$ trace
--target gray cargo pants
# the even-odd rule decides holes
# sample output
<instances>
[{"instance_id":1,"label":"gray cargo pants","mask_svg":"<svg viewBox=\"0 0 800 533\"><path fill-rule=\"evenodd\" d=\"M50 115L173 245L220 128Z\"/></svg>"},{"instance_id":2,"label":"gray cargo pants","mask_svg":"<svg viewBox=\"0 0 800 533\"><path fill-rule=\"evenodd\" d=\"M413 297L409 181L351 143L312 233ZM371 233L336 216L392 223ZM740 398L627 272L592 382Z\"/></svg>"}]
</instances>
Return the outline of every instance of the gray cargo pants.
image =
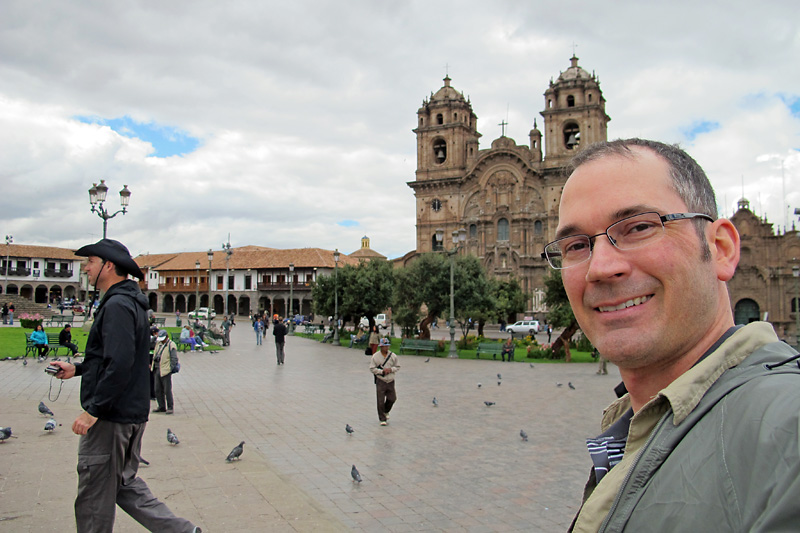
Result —
<instances>
[{"instance_id":1,"label":"gray cargo pants","mask_svg":"<svg viewBox=\"0 0 800 533\"><path fill-rule=\"evenodd\" d=\"M140 458L141 441L146 424L122 424L98 420L86 434L80 437L78 456L78 493L75 503L75 514L78 533L113 532L116 504L148 530L169 533L190 533L195 527L191 522L175 516L166 505L153 496L146 484L137 474Z\"/></svg>"}]
</instances>

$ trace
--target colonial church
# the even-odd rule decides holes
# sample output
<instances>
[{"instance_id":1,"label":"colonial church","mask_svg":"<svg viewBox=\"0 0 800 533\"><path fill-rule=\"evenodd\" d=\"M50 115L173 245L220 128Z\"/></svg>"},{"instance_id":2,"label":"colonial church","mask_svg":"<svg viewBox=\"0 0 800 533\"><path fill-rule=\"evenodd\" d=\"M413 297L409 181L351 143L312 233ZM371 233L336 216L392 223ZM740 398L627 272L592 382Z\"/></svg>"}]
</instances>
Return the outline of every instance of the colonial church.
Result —
<instances>
[{"instance_id":1,"label":"colonial church","mask_svg":"<svg viewBox=\"0 0 800 533\"><path fill-rule=\"evenodd\" d=\"M521 281L523 290L532 296L525 314L543 314L544 278L548 271L547 263L539 257L545 244L554 239L560 197L565 180L564 167L581 147L607 139L607 124L609 120L597 77L579 66L577 57L571 57L570 66L544 91L543 134L534 117L528 145L520 145L504 135L493 141L489 149L480 149L476 115L469 100L452 86L449 76L444 78L444 86L424 100L417 114L417 161L416 180L408 183L416 197L416 249L398 261L405 265L419 254L452 247L450 234L461 229L466 230L466 239L460 252L478 256L489 274L497 278L514 277ZM445 237L441 245L436 239L437 230L443 230Z\"/></svg>"}]
</instances>

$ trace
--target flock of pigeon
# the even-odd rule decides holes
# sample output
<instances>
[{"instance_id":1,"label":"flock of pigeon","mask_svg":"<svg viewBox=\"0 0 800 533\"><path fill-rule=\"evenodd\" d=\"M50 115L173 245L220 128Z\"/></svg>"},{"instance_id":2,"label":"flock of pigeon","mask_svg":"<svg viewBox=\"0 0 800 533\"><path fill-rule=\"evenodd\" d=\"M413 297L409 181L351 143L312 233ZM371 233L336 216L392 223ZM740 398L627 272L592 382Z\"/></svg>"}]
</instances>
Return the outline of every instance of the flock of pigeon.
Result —
<instances>
[{"instance_id":1,"label":"flock of pigeon","mask_svg":"<svg viewBox=\"0 0 800 533\"><path fill-rule=\"evenodd\" d=\"M56 422L54 412L41 400L38 406L39 413L49 417L44 426L44 430L49 433L54 431L56 427L61 425ZM243 447L246 441L241 441L238 445L233 448L226 458L226 462L231 462L240 458L243 452ZM12 434L12 427L0 427L0 444L11 438L18 438ZM167 439L168 443L174 446L181 443L175 433L169 427L167 430ZM140 458L142 463L146 465L150 464L147 460ZM348 432L353 432L352 428L348 425Z\"/></svg>"},{"instance_id":2,"label":"flock of pigeon","mask_svg":"<svg viewBox=\"0 0 800 533\"><path fill-rule=\"evenodd\" d=\"M354 482L361 483L363 479L355 465L352 465L351 472L351 476ZM528 433L522 428L518 434L523 442L528 442ZM348 422L345 426L345 431L350 437L355 431ZM496 405L496 402L490 401L483 401L487 408ZM439 400L434 396L432 402L433 407L439 407ZM502 376L499 372L497 375L497 383L500 387L502 383ZM576 390L575 386L569 381L568 385L571 390ZM555 386L561 387L563 383L557 382ZM482 383L478 382L477 387L482 388ZM430 361L428 357L424 362L426 363ZM530 367L534 368L533 364L529 363Z\"/></svg>"}]
</instances>

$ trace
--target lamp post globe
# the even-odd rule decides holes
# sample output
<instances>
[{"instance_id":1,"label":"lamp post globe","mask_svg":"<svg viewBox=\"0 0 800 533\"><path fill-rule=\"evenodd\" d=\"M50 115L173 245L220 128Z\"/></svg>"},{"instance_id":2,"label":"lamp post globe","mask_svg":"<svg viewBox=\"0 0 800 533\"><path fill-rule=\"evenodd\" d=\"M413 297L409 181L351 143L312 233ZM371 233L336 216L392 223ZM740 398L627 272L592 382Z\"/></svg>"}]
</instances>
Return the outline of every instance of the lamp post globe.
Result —
<instances>
[{"instance_id":1,"label":"lamp post globe","mask_svg":"<svg viewBox=\"0 0 800 533\"><path fill-rule=\"evenodd\" d=\"M295 325L293 306L293 296L294 274L293 276L294 268L294 264L290 262L289 267L290 274L289 279L289 302L288 311L287 315L289 319L289 334L293 336Z\"/></svg>"},{"instance_id":2,"label":"lamp post globe","mask_svg":"<svg viewBox=\"0 0 800 533\"><path fill-rule=\"evenodd\" d=\"M107 197L108 187L105 183L105 179L101 179L99 184L94 183L92 187L88 190L90 199L91 212L96 213L103 221L103 238L107 238L107 221L112 218L121 213L126 214L132 192L127 187L127 185L123 185L123 189L119 191L121 209L111 214L106 209L104 205Z\"/></svg>"},{"instance_id":3,"label":"lamp post globe","mask_svg":"<svg viewBox=\"0 0 800 533\"><path fill-rule=\"evenodd\" d=\"M208 263L209 261L208 278L208 326L210 329L211 321L211 313L213 309L212 290L212 285L211 281L212 275L212 262L214 257L214 253L211 248L207 253Z\"/></svg>"},{"instance_id":4,"label":"lamp post globe","mask_svg":"<svg viewBox=\"0 0 800 533\"><path fill-rule=\"evenodd\" d=\"M340 346L339 331L338 304L338 263L340 258L340 254L337 247L334 252L334 258L335 266L334 270L335 274L335 301L334 324L334 334L332 342L332 345Z\"/></svg>"}]
</instances>

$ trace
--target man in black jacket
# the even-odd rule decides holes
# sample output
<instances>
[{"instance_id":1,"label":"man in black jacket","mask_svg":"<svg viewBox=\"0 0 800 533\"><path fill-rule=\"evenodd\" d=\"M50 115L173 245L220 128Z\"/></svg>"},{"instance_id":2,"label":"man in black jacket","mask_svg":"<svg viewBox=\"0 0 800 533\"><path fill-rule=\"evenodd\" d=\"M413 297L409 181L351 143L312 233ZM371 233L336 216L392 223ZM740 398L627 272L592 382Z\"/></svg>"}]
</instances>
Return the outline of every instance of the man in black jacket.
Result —
<instances>
[{"instance_id":1,"label":"man in black jacket","mask_svg":"<svg viewBox=\"0 0 800 533\"><path fill-rule=\"evenodd\" d=\"M78 456L78 493L75 503L75 513L78 532L113 532L116 504L151 532L200 532L191 522L175 516L166 505L155 498L143 480L136 475L140 460L141 442L150 409L149 330L147 313L148 303L135 281L128 279L129 274L144 280L144 275L130 255L126 247L117 241L104 239L94 244L80 248L75 254L88 258L83 268L92 284L105 294L97 310L87 341L84 362L75 365L57 361L52 364L62 367L55 377L66 379L76 376L82 376L80 398L83 411L74 421L71 430L80 437Z\"/></svg>"},{"instance_id":2,"label":"man in black jacket","mask_svg":"<svg viewBox=\"0 0 800 533\"><path fill-rule=\"evenodd\" d=\"M280 365L284 364L285 352L284 353L285 337L287 333L287 329L280 317L274 320L273 334L275 338L277 364Z\"/></svg>"},{"instance_id":3,"label":"man in black jacket","mask_svg":"<svg viewBox=\"0 0 800 533\"><path fill-rule=\"evenodd\" d=\"M74 357L80 355L79 350L77 345L72 342L71 331L71 325L66 323L64 327L59 334L59 345L66 347L71 350L71 356Z\"/></svg>"}]
</instances>

